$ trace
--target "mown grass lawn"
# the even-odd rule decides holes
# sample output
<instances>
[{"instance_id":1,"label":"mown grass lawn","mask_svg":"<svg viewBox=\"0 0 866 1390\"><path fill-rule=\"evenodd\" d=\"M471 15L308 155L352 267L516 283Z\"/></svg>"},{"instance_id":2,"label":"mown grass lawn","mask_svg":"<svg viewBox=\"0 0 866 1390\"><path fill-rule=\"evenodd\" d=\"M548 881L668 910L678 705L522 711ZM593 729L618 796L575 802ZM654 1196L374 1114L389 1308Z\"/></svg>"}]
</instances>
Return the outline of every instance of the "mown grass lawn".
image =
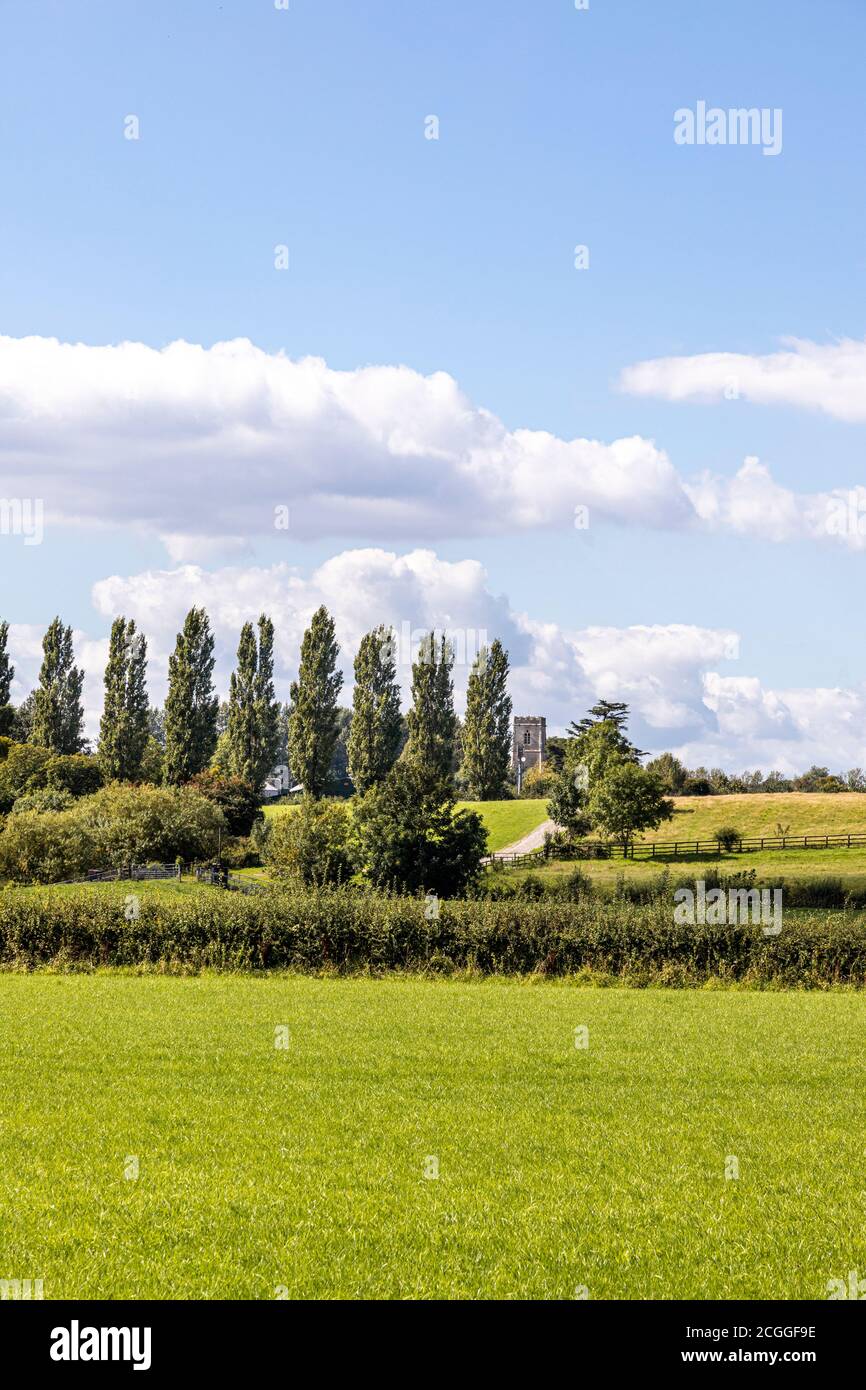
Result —
<instances>
[{"instance_id":1,"label":"mown grass lawn","mask_svg":"<svg viewBox=\"0 0 866 1390\"><path fill-rule=\"evenodd\" d=\"M273 1298L281 1287L292 1297L571 1299L582 1285L592 1298L822 1298L829 1279L866 1266L866 1189L862 1170L866 1109L862 1049L866 1001L857 994L588 990L549 983L222 977L134 977L106 974L1 976L3 1124L0 1128L0 1278L44 1278L45 1298ZM291 1030L286 1050L274 1048L276 1027ZM589 1048L575 1048L577 1026L588 1027Z\"/></svg>"}]
</instances>

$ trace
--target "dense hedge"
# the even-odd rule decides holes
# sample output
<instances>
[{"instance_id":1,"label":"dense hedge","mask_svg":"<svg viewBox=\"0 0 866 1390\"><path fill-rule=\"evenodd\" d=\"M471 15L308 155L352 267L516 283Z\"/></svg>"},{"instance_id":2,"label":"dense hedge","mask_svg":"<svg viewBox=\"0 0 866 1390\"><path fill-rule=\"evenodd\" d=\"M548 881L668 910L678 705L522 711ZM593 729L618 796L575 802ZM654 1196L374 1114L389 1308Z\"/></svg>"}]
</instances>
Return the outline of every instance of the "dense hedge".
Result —
<instances>
[{"instance_id":1,"label":"dense hedge","mask_svg":"<svg viewBox=\"0 0 866 1390\"><path fill-rule=\"evenodd\" d=\"M249 897L212 890L170 901L143 894L137 901L139 915L127 921L128 897L135 885L120 885L105 892L10 889L0 893L0 963L4 968L123 966L144 966L167 970L289 968L304 970L470 970L503 974L591 972L635 985L696 985L712 979L761 985L821 988L836 984L866 984L866 921L853 913L787 915L779 937L764 937L757 926L676 926L668 904L461 901L440 903L438 919L425 916L425 900L334 890L307 891L273 890Z\"/></svg>"}]
</instances>

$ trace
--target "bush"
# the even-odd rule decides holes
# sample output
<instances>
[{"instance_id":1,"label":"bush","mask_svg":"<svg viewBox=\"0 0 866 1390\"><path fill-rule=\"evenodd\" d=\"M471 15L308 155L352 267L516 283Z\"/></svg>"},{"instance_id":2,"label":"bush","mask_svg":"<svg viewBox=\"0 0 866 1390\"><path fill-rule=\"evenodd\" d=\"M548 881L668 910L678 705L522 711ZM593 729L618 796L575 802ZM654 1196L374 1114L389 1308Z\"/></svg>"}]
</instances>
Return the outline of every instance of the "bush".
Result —
<instances>
[{"instance_id":1,"label":"bush","mask_svg":"<svg viewBox=\"0 0 866 1390\"><path fill-rule=\"evenodd\" d=\"M92 838L75 811L46 812L24 811L7 817L0 838L0 876L18 883L44 883L82 876L96 861L96 848Z\"/></svg>"},{"instance_id":2,"label":"bush","mask_svg":"<svg viewBox=\"0 0 866 1390\"><path fill-rule=\"evenodd\" d=\"M186 788L163 788L114 783L91 796L78 799L67 811L27 812L8 816L0 836L0 875L21 882L49 882L82 874L90 869L119 867L129 863L168 862L178 857L185 861L210 858L216 853L220 837L226 835L225 819L217 806ZM34 837L31 844L23 843L29 833Z\"/></svg>"},{"instance_id":3,"label":"bush","mask_svg":"<svg viewBox=\"0 0 866 1390\"><path fill-rule=\"evenodd\" d=\"M51 811L64 811L74 804L74 799L70 792L49 787L39 791L29 793L17 799L12 808L10 814L16 815L28 811L40 813Z\"/></svg>"},{"instance_id":4,"label":"bush","mask_svg":"<svg viewBox=\"0 0 866 1390\"><path fill-rule=\"evenodd\" d=\"M715 981L759 986L825 988L838 985L866 986L866 925L851 913L800 915L777 937L765 937L760 926L687 926L674 924L670 901L639 907L622 901L554 902L442 901L438 915L428 917L423 898L395 897L343 889L272 889L248 896L211 889L173 900L142 895L139 916L127 921L125 885L98 892L86 889L61 894L45 889L0 892L0 964L7 968L120 966L185 971L192 969L398 970L441 971L464 969L489 974L587 974L640 987L655 984L693 986Z\"/></svg>"},{"instance_id":5,"label":"bush","mask_svg":"<svg viewBox=\"0 0 866 1390\"><path fill-rule=\"evenodd\" d=\"M713 838L718 842L720 849L729 852L735 850L742 842L742 837L739 831L733 827L722 827L714 832Z\"/></svg>"},{"instance_id":6,"label":"bush","mask_svg":"<svg viewBox=\"0 0 866 1390\"><path fill-rule=\"evenodd\" d=\"M13 743L8 749L7 755L0 765L0 813L8 812L21 796L44 789L47 784L47 767L53 757L48 749L24 743Z\"/></svg>"},{"instance_id":7,"label":"bush","mask_svg":"<svg viewBox=\"0 0 866 1390\"><path fill-rule=\"evenodd\" d=\"M298 810L275 817L270 827L263 853L264 861L275 878L296 880L308 885L321 885L347 882L355 871L350 844L352 829L350 814L344 802L318 800L308 797L302 801Z\"/></svg>"}]
</instances>

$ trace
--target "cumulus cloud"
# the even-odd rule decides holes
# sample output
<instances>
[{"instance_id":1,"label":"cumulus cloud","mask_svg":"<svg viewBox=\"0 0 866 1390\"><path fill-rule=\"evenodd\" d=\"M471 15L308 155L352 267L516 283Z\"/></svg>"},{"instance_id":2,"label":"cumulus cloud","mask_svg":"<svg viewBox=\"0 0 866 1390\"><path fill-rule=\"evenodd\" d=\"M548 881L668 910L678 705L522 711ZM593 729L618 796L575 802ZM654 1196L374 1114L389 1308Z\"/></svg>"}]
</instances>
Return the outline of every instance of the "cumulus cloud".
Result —
<instances>
[{"instance_id":1,"label":"cumulus cloud","mask_svg":"<svg viewBox=\"0 0 866 1390\"><path fill-rule=\"evenodd\" d=\"M646 360L626 368L620 376L620 387L631 394L673 401L712 401L740 398L764 405L788 405L819 411L843 422L866 421L866 340L845 339L828 345L786 336L783 350L765 355L720 352Z\"/></svg>"},{"instance_id":2,"label":"cumulus cloud","mask_svg":"<svg viewBox=\"0 0 866 1390\"><path fill-rule=\"evenodd\" d=\"M319 358L292 361L281 353L270 354L241 339L207 348L178 340L159 351L138 342L96 347L37 337L0 339L0 463L7 495L43 495L49 519L143 527L162 534L175 561L210 559L215 540L236 549L282 525L299 538L349 534L374 540L411 535L421 539L573 524L575 506L588 506L593 517L652 525L683 525L693 519L693 507L669 458L651 442L635 436L608 443L585 439L563 440L541 430L508 429L494 414L471 403L445 371L425 376L403 366L370 366L351 371L333 371Z\"/></svg>"},{"instance_id":3,"label":"cumulus cloud","mask_svg":"<svg viewBox=\"0 0 866 1390\"><path fill-rule=\"evenodd\" d=\"M848 506L849 493L795 494L774 481L765 465L749 458L735 477L681 476L664 451L640 435L606 442L582 438L564 440L544 430L508 429L495 415L469 401L444 371L424 376L404 366L374 366L338 372L316 357L295 361L240 340L203 347L178 340L160 351L137 342L97 347L36 337L17 340L0 336L0 471L5 498L42 497L48 526L73 523L128 528L161 535L172 563L212 563L251 557L255 541L282 531L300 540L350 534L377 542L411 537L424 540L574 526L576 507L587 508L591 526L606 523L679 529L751 531L766 540L833 539L860 549L866 542L866 489L854 489L862 525L832 518ZM638 364L622 377L627 389L679 399L723 389L735 363L777 361L721 355ZM856 410L866 395L853 363L866 360L866 345L848 344L845 369L822 357L818 376L843 397ZM739 378L742 395L752 390L752 376ZM800 361L806 348L778 356ZM809 393L798 383L792 395L809 400ZM779 369L785 382L798 374Z\"/></svg>"}]
</instances>

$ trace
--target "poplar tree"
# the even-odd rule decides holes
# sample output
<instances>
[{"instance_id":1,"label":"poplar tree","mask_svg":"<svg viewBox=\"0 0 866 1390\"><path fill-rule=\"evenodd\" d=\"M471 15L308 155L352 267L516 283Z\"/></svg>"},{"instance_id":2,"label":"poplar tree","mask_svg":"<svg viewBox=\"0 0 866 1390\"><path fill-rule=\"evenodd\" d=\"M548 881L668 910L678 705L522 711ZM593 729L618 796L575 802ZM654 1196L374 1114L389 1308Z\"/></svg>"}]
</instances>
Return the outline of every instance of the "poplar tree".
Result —
<instances>
[{"instance_id":1,"label":"poplar tree","mask_svg":"<svg viewBox=\"0 0 866 1390\"><path fill-rule=\"evenodd\" d=\"M354 664L353 710L348 740L348 771L357 792L362 794L385 778L396 760L400 749L402 730L400 706L400 689L396 679L396 668L392 652L393 632L380 625L362 638Z\"/></svg>"},{"instance_id":2,"label":"poplar tree","mask_svg":"<svg viewBox=\"0 0 866 1390\"><path fill-rule=\"evenodd\" d=\"M13 725L15 712L10 703L11 684L16 670L10 661L8 653L8 622L4 621L0 623L0 735L8 735Z\"/></svg>"},{"instance_id":3,"label":"poplar tree","mask_svg":"<svg viewBox=\"0 0 866 1390\"><path fill-rule=\"evenodd\" d=\"M237 655L237 666L231 677L226 744L229 771L259 789L274 765L280 742L280 706L275 697L273 679L273 653L274 631L272 620L262 613L258 621L258 643L252 623L246 622L241 631Z\"/></svg>"},{"instance_id":4,"label":"poplar tree","mask_svg":"<svg viewBox=\"0 0 866 1390\"><path fill-rule=\"evenodd\" d=\"M412 706L407 717L409 739L403 756L435 780L451 779L457 724L454 711L452 672L455 652L443 633L440 640L432 630L421 639L417 658L412 667Z\"/></svg>"},{"instance_id":5,"label":"poplar tree","mask_svg":"<svg viewBox=\"0 0 866 1390\"><path fill-rule=\"evenodd\" d=\"M39 677L39 684L34 696L33 717L30 742L47 748L57 755L74 754L82 750L83 707L81 702L84 674L74 663L72 629L63 625L59 617L55 617L47 629L43 642L43 660Z\"/></svg>"},{"instance_id":6,"label":"poplar tree","mask_svg":"<svg viewBox=\"0 0 866 1390\"><path fill-rule=\"evenodd\" d=\"M163 714L164 736L164 780L171 785L181 785L207 768L216 746L219 702L213 687L214 641L207 614L203 608L193 607L186 616L182 631L177 635L175 649L169 659L167 696Z\"/></svg>"},{"instance_id":7,"label":"poplar tree","mask_svg":"<svg viewBox=\"0 0 866 1390\"><path fill-rule=\"evenodd\" d=\"M507 691L509 658L500 641L496 638L489 649L482 648L474 664L468 680L466 712L462 730L463 765L462 774L475 800L493 800L501 794L510 775L512 703Z\"/></svg>"},{"instance_id":8,"label":"poplar tree","mask_svg":"<svg viewBox=\"0 0 866 1390\"><path fill-rule=\"evenodd\" d=\"M131 781L139 776L149 734L149 711L146 686L147 645L144 636L136 632L134 619L127 622L122 616L115 619L111 631L108 660L104 679L105 697L100 727L99 754L105 780Z\"/></svg>"},{"instance_id":9,"label":"poplar tree","mask_svg":"<svg viewBox=\"0 0 866 1390\"><path fill-rule=\"evenodd\" d=\"M339 651L333 620L325 607L321 606L314 615L302 641L298 680L291 684L288 721L288 756L292 775L303 785L304 793L318 799L326 789L332 761L339 735L337 703L344 677L335 669Z\"/></svg>"}]
</instances>

